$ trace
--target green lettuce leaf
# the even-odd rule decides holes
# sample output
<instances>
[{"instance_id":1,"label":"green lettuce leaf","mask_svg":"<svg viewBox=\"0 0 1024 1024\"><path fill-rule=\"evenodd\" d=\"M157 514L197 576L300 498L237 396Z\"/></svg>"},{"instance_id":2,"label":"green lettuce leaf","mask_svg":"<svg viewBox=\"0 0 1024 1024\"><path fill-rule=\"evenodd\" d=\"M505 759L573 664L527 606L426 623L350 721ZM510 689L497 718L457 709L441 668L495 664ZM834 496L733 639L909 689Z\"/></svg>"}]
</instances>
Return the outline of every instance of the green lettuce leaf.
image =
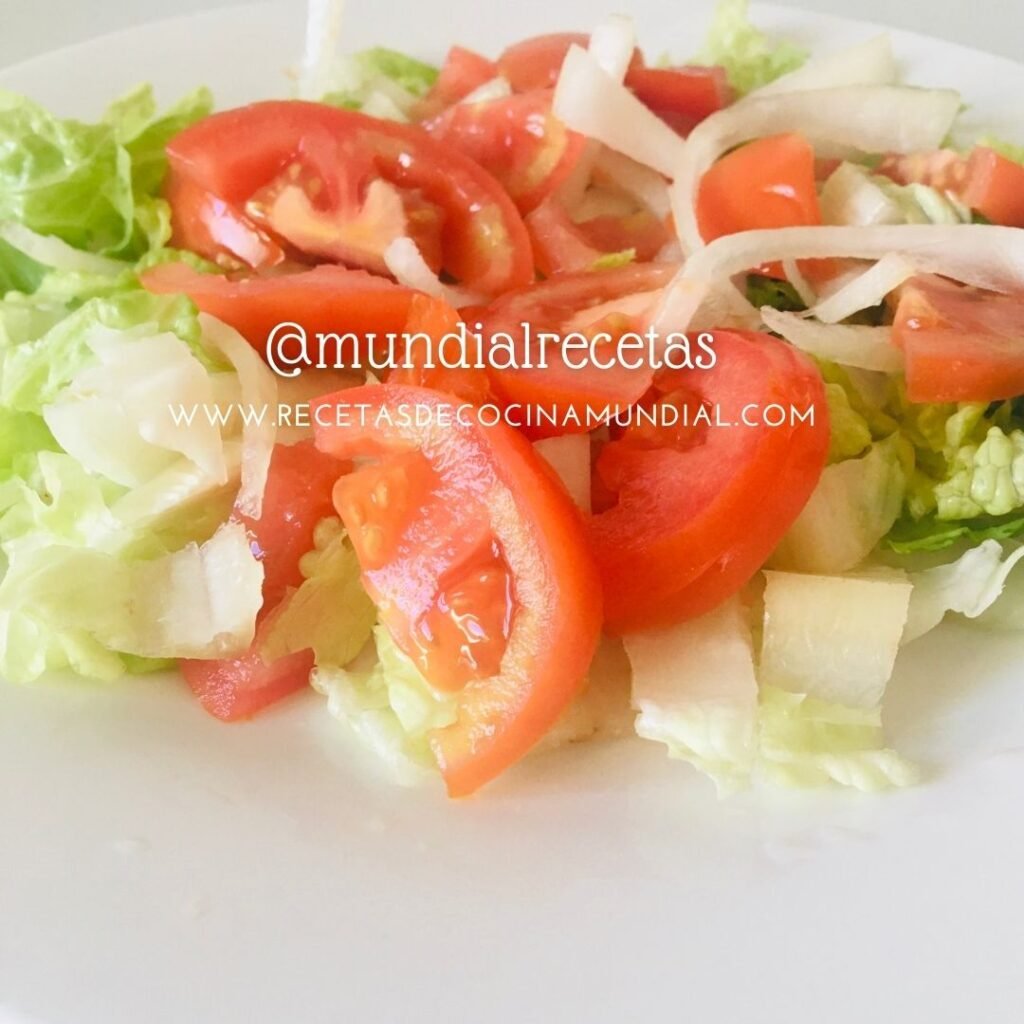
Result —
<instances>
[{"instance_id":1,"label":"green lettuce leaf","mask_svg":"<svg viewBox=\"0 0 1024 1024\"><path fill-rule=\"evenodd\" d=\"M385 762L397 781L406 784L416 783L437 769L429 741L430 732L456 722L458 701L454 695L437 693L426 681L413 663L397 646L384 626L378 624L373 631L377 661L369 670L318 665L311 679L313 687L328 698L328 712L348 725L362 742Z\"/></svg>"},{"instance_id":2,"label":"green lettuce leaf","mask_svg":"<svg viewBox=\"0 0 1024 1024\"><path fill-rule=\"evenodd\" d=\"M746 280L746 298L757 309L767 306L783 312L802 312L807 308L794 287L787 281L780 280L757 274L749 274Z\"/></svg>"},{"instance_id":3,"label":"green lettuce leaf","mask_svg":"<svg viewBox=\"0 0 1024 1024\"><path fill-rule=\"evenodd\" d=\"M332 71L332 82L322 101L350 109L360 109L372 99L385 101L389 108L393 108L392 119L405 119L416 100L425 95L436 81L439 73L436 67L396 51L382 47L375 47L338 60ZM382 109L374 114L380 116L388 112Z\"/></svg>"},{"instance_id":4,"label":"green lettuce leaf","mask_svg":"<svg viewBox=\"0 0 1024 1024\"><path fill-rule=\"evenodd\" d=\"M99 123L87 124L54 116L29 99L0 91L0 221L12 220L40 234L57 236L76 248L130 259L169 239L169 212L165 202L156 196L166 168L164 145L172 135L209 112L213 104L207 90L198 90L159 116L149 86L136 90L114 104Z\"/></svg>"},{"instance_id":5,"label":"green lettuce leaf","mask_svg":"<svg viewBox=\"0 0 1024 1024\"><path fill-rule=\"evenodd\" d=\"M5 241L0 238L0 299L8 292L14 291L29 294L36 290L46 273L46 268Z\"/></svg>"},{"instance_id":6,"label":"green lettuce leaf","mask_svg":"<svg viewBox=\"0 0 1024 1024\"><path fill-rule=\"evenodd\" d=\"M706 65L723 65L733 87L741 94L748 93L800 67L807 60L807 52L790 42L782 40L775 41L753 26L749 20L747 0L719 0L708 36L695 62Z\"/></svg>"}]
</instances>

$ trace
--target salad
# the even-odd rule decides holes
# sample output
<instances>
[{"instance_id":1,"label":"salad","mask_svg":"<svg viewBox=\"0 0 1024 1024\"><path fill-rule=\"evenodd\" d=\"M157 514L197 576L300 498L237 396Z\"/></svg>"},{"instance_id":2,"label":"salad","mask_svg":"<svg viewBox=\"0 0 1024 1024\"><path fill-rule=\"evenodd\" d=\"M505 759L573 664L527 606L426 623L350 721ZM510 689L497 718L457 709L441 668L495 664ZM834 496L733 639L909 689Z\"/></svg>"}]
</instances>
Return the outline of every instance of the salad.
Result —
<instances>
[{"instance_id":1,"label":"salad","mask_svg":"<svg viewBox=\"0 0 1024 1024\"><path fill-rule=\"evenodd\" d=\"M534 750L612 734L656 742L709 776L723 794L755 782L879 789L914 782L917 769L886 744L881 712L898 653L953 613L993 629L1023 627L1024 464L1024 150L994 139L960 140L956 91L903 85L886 36L815 58L749 24L745 0L721 0L702 52L651 59L626 17L612 17L589 32L518 40L495 57L454 45L439 66L382 47L338 58L339 4L311 0L307 48L293 97L219 112L204 87L159 110L150 87L137 87L90 124L55 116L25 97L0 92L0 678L26 685L59 670L103 681L176 667L204 710L227 722L248 718L313 685L350 738L366 743L400 782L440 775L450 796L470 795Z\"/></svg>"}]
</instances>

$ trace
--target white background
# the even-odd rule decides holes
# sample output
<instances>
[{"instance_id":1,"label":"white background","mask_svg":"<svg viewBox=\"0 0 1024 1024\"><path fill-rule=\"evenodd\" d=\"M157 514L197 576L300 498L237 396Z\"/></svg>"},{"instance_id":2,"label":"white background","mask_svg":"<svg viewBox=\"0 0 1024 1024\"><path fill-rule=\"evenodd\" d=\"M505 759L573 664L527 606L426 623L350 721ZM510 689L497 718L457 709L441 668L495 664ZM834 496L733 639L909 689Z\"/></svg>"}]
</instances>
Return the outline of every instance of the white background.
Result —
<instances>
[{"instance_id":1,"label":"white background","mask_svg":"<svg viewBox=\"0 0 1024 1024\"><path fill-rule=\"evenodd\" d=\"M231 6L216 0L177 0L171 5L165 0L0 0L0 67L106 32L170 16ZM1024 57L1024 3L1016 0L838 0L786 0L792 7L872 21L921 32L1019 59ZM384 6L398 19L405 4L419 4L425 0L390 0L385 5L379 0L348 0L350 8ZM629 8L625 0L593 0L595 18L617 7ZM680 4L702 11L710 0L680 0ZM519 11L539 0L516 0ZM501 0L481 0L481 12ZM565 29L579 29L580 25L566 25ZM294 0L298 8L305 0Z\"/></svg>"}]
</instances>

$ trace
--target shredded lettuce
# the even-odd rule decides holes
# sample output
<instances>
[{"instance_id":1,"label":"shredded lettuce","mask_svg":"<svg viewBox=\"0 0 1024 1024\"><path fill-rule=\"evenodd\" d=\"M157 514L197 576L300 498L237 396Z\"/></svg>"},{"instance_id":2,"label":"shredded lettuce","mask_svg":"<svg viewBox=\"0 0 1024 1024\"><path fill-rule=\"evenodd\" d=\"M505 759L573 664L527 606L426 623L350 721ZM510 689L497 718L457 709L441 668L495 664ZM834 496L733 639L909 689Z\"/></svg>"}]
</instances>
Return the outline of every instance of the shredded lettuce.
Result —
<instances>
[{"instance_id":1,"label":"shredded lettuce","mask_svg":"<svg viewBox=\"0 0 1024 1024\"><path fill-rule=\"evenodd\" d=\"M166 168L164 147L169 137L210 112L213 104L208 90L198 89L160 116L149 86L139 88L111 105L101 121L93 125L56 117L28 99L9 92L0 92L0 221L14 221L39 234L55 236L79 249L125 258L136 258L151 248L165 244L170 235L168 205L156 196Z\"/></svg>"},{"instance_id":2,"label":"shredded lettuce","mask_svg":"<svg viewBox=\"0 0 1024 1024\"><path fill-rule=\"evenodd\" d=\"M14 291L29 294L35 291L47 272L45 267L4 240L0 238L0 299L8 292Z\"/></svg>"},{"instance_id":3,"label":"shredded lettuce","mask_svg":"<svg viewBox=\"0 0 1024 1024\"><path fill-rule=\"evenodd\" d=\"M783 312L802 312L807 308L794 287L787 281L774 279L763 275L749 274L746 281L746 298L757 310L767 306Z\"/></svg>"},{"instance_id":4,"label":"shredded lettuce","mask_svg":"<svg viewBox=\"0 0 1024 1024\"><path fill-rule=\"evenodd\" d=\"M331 71L330 83L322 101L333 105L354 109L396 120L405 120L415 101L427 93L438 77L438 68L389 48L374 47L336 61Z\"/></svg>"},{"instance_id":5,"label":"shredded lettuce","mask_svg":"<svg viewBox=\"0 0 1024 1024\"><path fill-rule=\"evenodd\" d=\"M429 741L430 732L453 724L457 717L457 698L434 691L411 660L396 646L385 626L377 625L373 631L377 662L368 670L318 664L311 679L313 687L328 698L328 712L350 727L361 741L384 761L397 781L403 784L416 783L437 769Z\"/></svg>"},{"instance_id":6,"label":"shredded lettuce","mask_svg":"<svg viewBox=\"0 0 1024 1024\"><path fill-rule=\"evenodd\" d=\"M1024 145L1014 143L992 136L986 136L978 140L978 144L991 149L1008 159L1019 164L1024 164Z\"/></svg>"},{"instance_id":7,"label":"shredded lettuce","mask_svg":"<svg viewBox=\"0 0 1024 1024\"><path fill-rule=\"evenodd\" d=\"M807 58L807 52L789 41L772 39L751 24L748 12L748 0L719 0L711 27L695 63L723 66L733 87L742 95L762 86L803 65Z\"/></svg>"},{"instance_id":8,"label":"shredded lettuce","mask_svg":"<svg viewBox=\"0 0 1024 1024\"><path fill-rule=\"evenodd\" d=\"M262 651L265 661L271 661L303 649L312 649L318 665L346 666L357 656L369 638L376 618L376 610L360 583L360 566L354 550L338 518L329 518L320 522L314 530L314 549L302 557L300 568L305 579L297 590L288 595L280 612L276 614L263 640Z\"/></svg>"}]
</instances>

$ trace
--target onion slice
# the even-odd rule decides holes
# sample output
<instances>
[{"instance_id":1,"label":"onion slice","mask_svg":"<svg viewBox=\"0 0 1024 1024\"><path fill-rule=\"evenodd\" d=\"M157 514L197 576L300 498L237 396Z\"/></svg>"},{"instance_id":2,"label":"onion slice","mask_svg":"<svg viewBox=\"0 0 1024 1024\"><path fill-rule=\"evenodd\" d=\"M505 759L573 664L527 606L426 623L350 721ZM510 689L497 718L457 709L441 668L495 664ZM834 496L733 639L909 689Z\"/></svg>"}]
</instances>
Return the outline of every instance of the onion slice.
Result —
<instances>
[{"instance_id":1,"label":"onion slice","mask_svg":"<svg viewBox=\"0 0 1024 1024\"><path fill-rule=\"evenodd\" d=\"M475 304L481 301L480 297L472 293L444 284L427 264L413 239L406 236L393 239L382 256L388 270L401 285L423 292L428 295L442 299L455 308Z\"/></svg>"},{"instance_id":2,"label":"onion slice","mask_svg":"<svg viewBox=\"0 0 1024 1024\"><path fill-rule=\"evenodd\" d=\"M903 353L893 345L891 328L854 325L839 325L818 323L793 313L781 312L770 307L763 307L760 312L764 325L787 340L797 348L814 356L847 366L887 373L901 372L903 368Z\"/></svg>"},{"instance_id":3,"label":"onion slice","mask_svg":"<svg viewBox=\"0 0 1024 1024\"><path fill-rule=\"evenodd\" d=\"M553 103L553 112L566 126L670 177L682 163L687 143L651 111L631 92L607 73L590 53L575 45L568 50L556 87Z\"/></svg>"},{"instance_id":4,"label":"onion slice","mask_svg":"<svg viewBox=\"0 0 1024 1024\"><path fill-rule=\"evenodd\" d=\"M824 142L867 152L911 152L936 148L947 135L960 108L960 96L953 90L929 90L907 87L863 85L760 96L756 94L703 120L690 135L676 163L659 168L675 180L671 197L679 234L685 249L695 252L703 243L697 223L695 203L701 178L717 159L733 147L754 139L791 131L800 132L816 144Z\"/></svg>"},{"instance_id":5,"label":"onion slice","mask_svg":"<svg viewBox=\"0 0 1024 1024\"><path fill-rule=\"evenodd\" d=\"M890 37L886 34L882 34L834 53L822 55L809 61L799 68L769 83L751 94L756 97L801 91L861 85L890 85L897 82L899 71L893 52Z\"/></svg>"},{"instance_id":6,"label":"onion slice","mask_svg":"<svg viewBox=\"0 0 1024 1024\"><path fill-rule=\"evenodd\" d=\"M298 94L301 99L320 99L327 90L331 67L335 54L340 33L345 0L308 0L305 46L299 79Z\"/></svg>"}]
</instances>

